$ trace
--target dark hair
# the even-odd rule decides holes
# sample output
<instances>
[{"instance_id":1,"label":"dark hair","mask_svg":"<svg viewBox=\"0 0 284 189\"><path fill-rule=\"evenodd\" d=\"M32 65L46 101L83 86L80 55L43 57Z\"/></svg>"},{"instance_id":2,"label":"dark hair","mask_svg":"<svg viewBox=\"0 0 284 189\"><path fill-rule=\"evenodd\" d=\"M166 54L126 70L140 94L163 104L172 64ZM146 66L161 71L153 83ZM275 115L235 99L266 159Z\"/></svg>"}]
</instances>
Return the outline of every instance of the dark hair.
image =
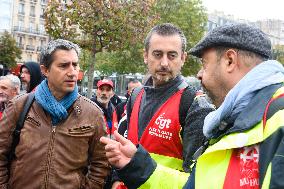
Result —
<instances>
[{"instance_id":1,"label":"dark hair","mask_svg":"<svg viewBox=\"0 0 284 189\"><path fill-rule=\"evenodd\" d=\"M145 37L144 46L145 50L147 51L149 50L150 40L153 34L155 34L155 33L162 36L166 36L179 35L181 39L182 45L182 51L184 52L186 49L186 38L183 32L177 27L170 23L165 23L163 24L154 26L148 34L146 38Z\"/></svg>"},{"instance_id":2,"label":"dark hair","mask_svg":"<svg viewBox=\"0 0 284 189\"><path fill-rule=\"evenodd\" d=\"M46 48L43 49L41 53L40 60L40 64L45 66L46 68L50 68L51 65L54 60L54 54L58 49L65 50L70 50L74 49L79 57L80 49L80 48L78 45L66 40L60 39L58 39L56 40L51 41L47 44Z\"/></svg>"}]
</instances>

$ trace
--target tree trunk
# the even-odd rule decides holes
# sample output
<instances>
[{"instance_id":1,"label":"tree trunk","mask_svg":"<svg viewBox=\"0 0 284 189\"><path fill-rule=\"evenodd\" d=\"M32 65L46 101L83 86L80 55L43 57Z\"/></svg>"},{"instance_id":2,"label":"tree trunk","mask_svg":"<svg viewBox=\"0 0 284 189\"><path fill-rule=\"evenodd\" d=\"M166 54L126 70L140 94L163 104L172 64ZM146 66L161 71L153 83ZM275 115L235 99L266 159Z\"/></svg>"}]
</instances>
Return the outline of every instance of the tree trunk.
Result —
<instances>
[{"instance_id":1,"label":"tree trunk","mask_svg":"<svg viewBox=\"0 0 284 189\"><path fill-rule=\"evenodd\" d=\"M96 54L96 33L94 28L94 38L92 50L93 57L93 61L92 64L91 62L87 73L88 77L88 88L87 97L90 98L92 97L92 90L93 90L94 76L95 64L96 58L95 60Z\"/></svg>"},{"instance_id":2,"label":"tree trunk","mask_svg":"<svg viewBox=\"0 0 284 189\"><path fill-rule=\"evenodd\" d=\"M87 84L88 89L87 93L87 97L90 98L92 97L93 84L94 80L93 77L94 79L94 68L95 62L92 62L89 67L88 72L87 70L88 82L88 86Z\"/></svg>"}]
</instances>

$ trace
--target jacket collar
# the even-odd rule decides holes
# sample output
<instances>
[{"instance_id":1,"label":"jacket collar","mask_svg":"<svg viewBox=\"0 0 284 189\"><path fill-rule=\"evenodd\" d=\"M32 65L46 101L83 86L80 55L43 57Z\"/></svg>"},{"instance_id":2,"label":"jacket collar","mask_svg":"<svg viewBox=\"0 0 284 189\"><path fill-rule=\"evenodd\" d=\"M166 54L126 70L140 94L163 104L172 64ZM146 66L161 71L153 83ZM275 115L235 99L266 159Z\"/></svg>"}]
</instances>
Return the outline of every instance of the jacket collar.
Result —
<instances>
[{"instance_id":1,"label":"jacket collar","mask_svg":"<svg viewBox=\"0 0 284 189\"><path fill-rule=\"evenodd\" d=\"M266 106L272 97L276 90L280 88L283 84L279 83L280 84L276 84L268 86L259 91L244 110L238 115L233 125L225 134L244 131L249 129L251 128L262 120Z\"/></svg>"}]
</instances>

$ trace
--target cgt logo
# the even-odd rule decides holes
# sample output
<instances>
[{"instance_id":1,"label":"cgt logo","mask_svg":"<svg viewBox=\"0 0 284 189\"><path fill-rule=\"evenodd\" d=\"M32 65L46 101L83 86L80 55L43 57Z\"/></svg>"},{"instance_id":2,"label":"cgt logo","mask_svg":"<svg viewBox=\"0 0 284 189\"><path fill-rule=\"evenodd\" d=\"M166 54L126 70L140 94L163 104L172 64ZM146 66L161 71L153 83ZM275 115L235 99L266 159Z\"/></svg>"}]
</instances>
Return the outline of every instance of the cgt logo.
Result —
<instances>
[{"instance_id":1,"label":"cgt logo","mask_svg":"<svg viewBox=\"0 0 284 189\"><path fill-rule=\"evenodd\" d=\"M165 119L164 117L165 113L164 113L158 117L155 121L155 124L158 125L159 129L162 129L167 128L167 129L169 128L171 123L171 119Z\"/></svg>"}]
</instances>

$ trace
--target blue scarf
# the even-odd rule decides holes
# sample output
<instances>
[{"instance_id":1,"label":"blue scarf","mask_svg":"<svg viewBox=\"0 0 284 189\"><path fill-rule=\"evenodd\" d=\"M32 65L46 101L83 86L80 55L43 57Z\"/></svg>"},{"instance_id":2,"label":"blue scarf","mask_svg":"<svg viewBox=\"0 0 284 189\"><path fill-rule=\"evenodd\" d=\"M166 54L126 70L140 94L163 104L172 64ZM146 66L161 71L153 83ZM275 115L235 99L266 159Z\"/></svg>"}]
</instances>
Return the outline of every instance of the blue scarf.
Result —
<instances>
[{"instance_id":1,"label":"blue scarf","mask_svg":"<svg viewBox=\"0 0 284 189\"><path fill-rule=\"evenodd\" d=\"M221 121L226 121L231 122L228 120L234 120L239 114L247 105L259 90L265 87L270 85L279 83L284 82L284 69L282 65L278 62L274 60L268 60L258 65L248 72L229 92L225 97L224 101L218 109L212 112L207 115L204 121L203 134L208 138L213 138L215 129L220 125Z\"/></svg>"},{"instance_id":2,"label":"blue scarf","mask_svg":"<svg viewBox=\"0 0 284 189\"><path fill-rule=\"evenodd\" d=\"M52 123L54 126L60 122L61 121L67 118L68 114L67 110L74 102L77 98L78 94L78 89L77 84L75 87L73 91L73 92L68 93L64 98L59 101L57 101L53 95L51 93L48 87L47 81L45 78L36 89L35 94L35 99L42 107L42 108L50 114L52 119Z\"/></svg>"}]
</instances>

